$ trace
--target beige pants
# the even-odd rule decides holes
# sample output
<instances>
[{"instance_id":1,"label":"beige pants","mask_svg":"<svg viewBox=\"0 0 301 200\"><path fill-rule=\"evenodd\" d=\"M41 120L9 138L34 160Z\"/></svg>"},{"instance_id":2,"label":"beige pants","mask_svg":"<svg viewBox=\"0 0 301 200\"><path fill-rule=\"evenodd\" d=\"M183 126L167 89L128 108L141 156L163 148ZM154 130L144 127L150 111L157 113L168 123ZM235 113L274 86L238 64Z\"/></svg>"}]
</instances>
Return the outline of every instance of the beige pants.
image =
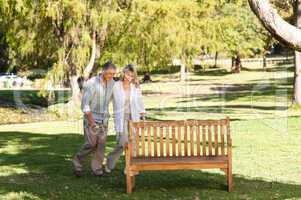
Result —
<instances>
[{"instance_id":1,"label":"beige pants","mask_svg":"<svg viewBox=\"0 0 301 200\"><path fill-rule=\"evenodd\" d=\"M86 157L88 155L93 152L94 152L94 156L91 161L91 168L94 174L100 174L102 171L102 165L104 158L106 141L107 133L107 125L100 124L96 124L100 127L98 128L91 128L88 124L87 120L84 120L84 130L85 142L81 149L80 150L75 156L73 160L73 163L76 171L82 171L82 162Z\"/></svg>"},{"instance_id":2,"label":"beige pants","mask_svg":"<svg viewBox=\"0 0 301 200\"><path fill-rule=\"evenodd\" d=\"M117 143L115 147L112 152L108 155L107 164L108 168L110 169L114 169L116 165L116 164L123 152L125 147L125 145L128 141L128 125L130 118L130 114L125 114L124 120L124 124L123 132L115 133L117 134L116 137Z\"/></svg>"}]
</instances>

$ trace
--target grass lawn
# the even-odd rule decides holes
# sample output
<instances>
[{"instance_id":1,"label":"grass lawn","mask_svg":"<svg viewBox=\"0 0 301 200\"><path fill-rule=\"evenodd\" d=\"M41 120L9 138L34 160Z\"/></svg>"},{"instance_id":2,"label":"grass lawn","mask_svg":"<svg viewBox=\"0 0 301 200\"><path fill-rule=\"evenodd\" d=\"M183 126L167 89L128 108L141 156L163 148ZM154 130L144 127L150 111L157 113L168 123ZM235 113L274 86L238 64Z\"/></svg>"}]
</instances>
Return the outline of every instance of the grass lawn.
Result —
<instances>
[{"instance_id":1,"label":"grass lawn","mask_svg":"<svg viewBox=\"0 0 301 200\"><path fill-rule=\"evenodd\" d=\"M270 67L266 73L253 68L240 74L230 74L222 70L209 71L202 74L189 74L189 80L184 85L174 81L174 75L162 75L154 76L155 83L143 85L144 96L149 118L154 120L169 119L186 119L221 118L230 115L233 138L233 158L234 190L231 194L226 191L226 180L224 175L216 170L193 171L155 172L143 172L136 177L136 187L132 195L126 195L125 190L125 178L123 174L124 160L121 160L113 174L100 178L91 177L89 170L89 162L86 163L85 172L83 178L75 178L72 174L71 158L83 143L82 126L81 121L41 122L37 123L0 125L0 199L179 199L301 199L301 136L300 131L301 115L299 109L290 108L290 99L292 88L292 77L291 66ZM114 133L111 129L108 139L107 152L111 151L115 143Z\"/></svg>"}]
</instances>

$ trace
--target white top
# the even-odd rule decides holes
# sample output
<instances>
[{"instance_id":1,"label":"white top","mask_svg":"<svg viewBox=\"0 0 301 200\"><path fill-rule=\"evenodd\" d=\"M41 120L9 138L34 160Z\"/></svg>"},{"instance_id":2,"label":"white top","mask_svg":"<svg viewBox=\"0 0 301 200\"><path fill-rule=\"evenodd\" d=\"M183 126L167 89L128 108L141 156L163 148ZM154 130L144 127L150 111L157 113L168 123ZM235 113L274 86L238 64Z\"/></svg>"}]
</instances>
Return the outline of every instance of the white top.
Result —
<instances>
[{"instance_id":1,"label":"white top","mask_svg":"<svg viewBox=\"0 0 301 200\"><path fill-rule=\"evenodd\" d=\"M125 107L124 112L126 114L130 114L131 113L130 108L130 90L124 90L125 94L125 100L124 109Z\"/></svg>"},{"instance_id":2,"label":"white top","mask_svg":"<svg viewBox=\"0 0 301 200\"><path fill-rule=\"evenodd\" d=\"M116 132L123 132L124 123L125 105L126 95L121 81L116 81L113 90L113 102L114 116L115 128ZM134 122L140 121L140 113L145 113L145 110L142 97L141 89L136 87L133 83L132 85L131 83L130 88L129 102L131 118Z\"/></svg>"}]
</instances>

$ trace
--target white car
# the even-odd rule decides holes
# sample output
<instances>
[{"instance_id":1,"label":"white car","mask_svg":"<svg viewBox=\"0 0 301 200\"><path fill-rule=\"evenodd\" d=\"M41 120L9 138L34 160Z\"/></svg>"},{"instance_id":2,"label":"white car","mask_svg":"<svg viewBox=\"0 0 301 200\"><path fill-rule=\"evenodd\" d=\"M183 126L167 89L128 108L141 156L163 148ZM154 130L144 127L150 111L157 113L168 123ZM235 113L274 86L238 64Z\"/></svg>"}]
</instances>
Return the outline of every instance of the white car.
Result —
<instances>
[{"instance_id":1,"label":"white car","mask_svg":"<svg viewBox=\"0 0 301 200\"><path fill-rule=\"evenodd\" d=\"M22 87L24 84L24 79L16 75L12 74L0 74L0 81L1 85L3 85L5 87Z\"/></svg>"}]
</instances>

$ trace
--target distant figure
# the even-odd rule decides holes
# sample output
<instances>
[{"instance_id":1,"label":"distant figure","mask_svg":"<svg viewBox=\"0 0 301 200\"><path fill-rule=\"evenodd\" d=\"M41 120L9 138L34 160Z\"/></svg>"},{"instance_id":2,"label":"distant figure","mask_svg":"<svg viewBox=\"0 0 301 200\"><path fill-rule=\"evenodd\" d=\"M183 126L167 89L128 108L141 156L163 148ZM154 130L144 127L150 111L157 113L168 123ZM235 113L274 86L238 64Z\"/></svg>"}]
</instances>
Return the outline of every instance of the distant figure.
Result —
<instances>
[{"instance_id":1,"label":"distant figure","mask_svg":"<svg viewBox=\"0 0 301 200\"><path fill-rule=\"evenodd\" d=\"M142 83L148 83L152 82L150 74L147 72L143 74L145 75L144 76L142 80Z\"/></svg>"},{"instance_id":2,"label":"distant figure","mask_svg":"<svg viewBox=\"0 0 301 200\"><path fill-rule=\"evenodd\" d=\"M85 80L83 76L79 76L81 77L78 77L77 81L79 89L80 89L80 92L82 92L84 87L84 84Z\"/></svg>"}]
</instances>

